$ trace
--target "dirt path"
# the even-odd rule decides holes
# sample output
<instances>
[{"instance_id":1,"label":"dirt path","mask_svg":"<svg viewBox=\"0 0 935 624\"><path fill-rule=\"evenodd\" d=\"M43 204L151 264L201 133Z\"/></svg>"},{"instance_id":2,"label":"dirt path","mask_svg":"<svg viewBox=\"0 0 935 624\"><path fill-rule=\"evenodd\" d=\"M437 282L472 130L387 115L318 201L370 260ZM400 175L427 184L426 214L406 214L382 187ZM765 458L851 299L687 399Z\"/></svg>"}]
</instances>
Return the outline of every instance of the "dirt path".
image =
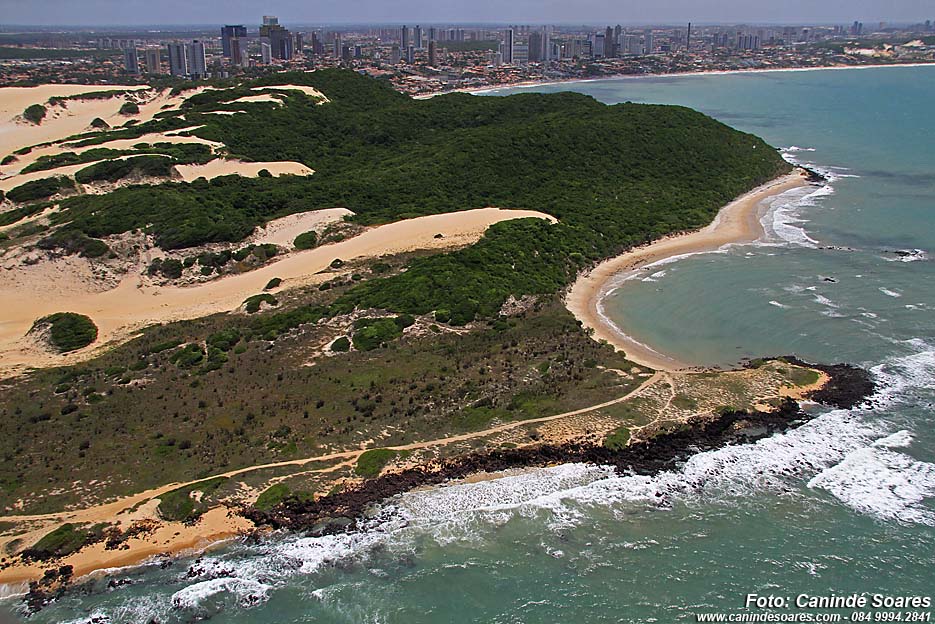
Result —
<instances>
[{"instance_id":1,"label":"dirt path","mask_svg":"<svg viewBox=\"0 0 935 624\"><path fill-rule=\"evenodd\" d=\"M100 522L112 517L121 511L176 489L219 477L231 478L260 470L291 466L302 466L310 463L340 459L345 460L344 464L354 460L368 449L341 451L307 458L262 464L241 468L196 480L169 484L98 506L85 509L45 514L0 516L0 521L31 521L54 520L60 522ZM634 397L664 378L664 373L656 372L631 391L615 399L583 408L549 416L506 423L482 430L432 440L385 447L394 450L405 451L422 449L480 438L526 425L548 422L591 412L614 405ZM314 472L330 470L334 466L328 466Z\"/></svg>"}]
</instances>

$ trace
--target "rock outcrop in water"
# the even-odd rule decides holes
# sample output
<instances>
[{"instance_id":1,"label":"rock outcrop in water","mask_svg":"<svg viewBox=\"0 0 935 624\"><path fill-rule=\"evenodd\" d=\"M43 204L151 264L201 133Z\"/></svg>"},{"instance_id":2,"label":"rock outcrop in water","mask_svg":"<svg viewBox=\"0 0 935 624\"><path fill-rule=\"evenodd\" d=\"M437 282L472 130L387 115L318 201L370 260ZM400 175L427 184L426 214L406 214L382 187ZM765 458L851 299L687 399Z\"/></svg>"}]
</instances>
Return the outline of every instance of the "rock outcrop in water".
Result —
<instances>
[{"instance_id":1,"label":"rock outcrop in water","mask_svg":"<svg viewBox=\"0 0 935 624\"><path fill-rule=\"evenodd\" d=\"M521 467L537 467L576 462L613 466L618 472L653 475L676 466L689 455L733 444L750 442L799 425L812 418L793 399L786 399L776 411L724 411L713 417L698 417L687 422L680 428L628 446L621 450L612 450L598 445L578 443L552 444L477 452L380 476L345 490L313 500L288 499L272 510L265 511L250 507L240 512L259 527L305 530L317 535L345 531L353 524L349 519L362 516L373 503L422 486L435 485L481 472L494 472ZM783 359L827 372L831 379L825 387L813 393L811 399L837 407L854 407L872 393L874 386L867 371L847 365L814 366L791 358Z\"/></svg>"}]
</instances>

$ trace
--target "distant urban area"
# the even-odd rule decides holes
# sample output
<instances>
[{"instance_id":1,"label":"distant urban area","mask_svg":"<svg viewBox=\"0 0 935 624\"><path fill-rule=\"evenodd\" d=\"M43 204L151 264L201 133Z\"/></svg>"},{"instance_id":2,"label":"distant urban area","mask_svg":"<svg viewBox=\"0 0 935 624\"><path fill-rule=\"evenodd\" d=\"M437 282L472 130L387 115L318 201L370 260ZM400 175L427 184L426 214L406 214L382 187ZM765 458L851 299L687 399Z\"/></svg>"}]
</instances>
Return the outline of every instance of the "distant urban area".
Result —
<instances>
[{"instance_id":1,"label":"distant urban area","mask_svg":"<svg viewBox=\"0 0 935 624\"><path fill-rule=\"evenodd\" d=\"M205 80L260 75L266 72L341 66L391 81L398 90L414 95L506 85L627 75L935 62L935 27L931 20L915 24L879 24L758 26L692 24L630 27L619 25L587 27L547 26L394 25L335 28L287 27L276 16L263 16L260 25L235 24L212 28L87 29L80 32L5 28L0 33L0 84L9 86L48 83L168 83L181 80Z\"/></svg>"}]
</instances>

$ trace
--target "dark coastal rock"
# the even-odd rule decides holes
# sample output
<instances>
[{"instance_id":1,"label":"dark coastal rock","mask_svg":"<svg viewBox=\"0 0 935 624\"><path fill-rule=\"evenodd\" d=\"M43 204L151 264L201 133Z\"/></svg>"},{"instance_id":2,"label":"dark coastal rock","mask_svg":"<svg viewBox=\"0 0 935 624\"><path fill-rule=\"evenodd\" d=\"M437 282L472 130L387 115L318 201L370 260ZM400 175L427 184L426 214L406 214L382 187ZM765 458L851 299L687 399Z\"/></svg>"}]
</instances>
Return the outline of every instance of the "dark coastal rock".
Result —
<instances>
[{"instance_id":1,"label":"dark coastal rock","mask_svg":"<svg viewBox=\"0 0 935 624\"><path fill-rule=\"evenodd\" d=\"M362 516L373 503L421 486L434 485L480 472L496 472L519 467L539 467L563 463L578 462L614 466L619 472L652 475L675 466L690 454L718 448L733 443L746 443L788 428L809 418L794 401L788 400L775 412L726 411L713 418L698 418L688 422L680 430L655 436L649 440L632 444L619 451L592 444L572 443L557 445L546 444L529 447L478 452L374 478L349 489L311 501L291 498L269 512L247 507L241 513L257 525L307 531L315 535L344 532L353 526L347 519Z\"/></svg>"},{"instance_id":2,"label":"dark coastal rock","mask_svg":"<svg viewBox=\"0 0 935 624\"><path fill-rule=\"evenodd\" d=\"M823 184L828 182L828 178L816 170L806 165L795 165L805 171L807 175L806 178L809 183L818 184Z\"/></svg>"},{"instance_id":3,"label":"dark coastal rock","mask_svg":"<svg viewBox=\"0 0 935 624\"><path fill-rule=\"evenodd\" d=\"M829 365L808 363L794 356L785 356L780 359L796 365L810 368L821 371L829 375L830 380L824 387L816 391L809 393L808 398L819 403L843 409L850 409L856 407L862 403L875 392L876 386L869 372L859 367L843 363Z\"/></svg>"}]
</instances>

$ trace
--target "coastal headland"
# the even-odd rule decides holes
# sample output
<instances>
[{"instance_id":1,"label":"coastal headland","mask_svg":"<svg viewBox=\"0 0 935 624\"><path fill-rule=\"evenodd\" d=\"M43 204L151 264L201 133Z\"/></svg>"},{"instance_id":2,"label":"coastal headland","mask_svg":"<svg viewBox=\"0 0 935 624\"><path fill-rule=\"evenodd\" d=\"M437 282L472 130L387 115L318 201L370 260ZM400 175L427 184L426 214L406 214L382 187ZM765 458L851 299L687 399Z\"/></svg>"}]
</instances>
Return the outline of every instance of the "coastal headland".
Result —
<instances>
[{"instance_id":1,"label":"coastal headland","mask_svg":"<svg viewBox=\"0 0 935 624\"><path fill-rule=\"evenodd\" d=\"M807 421L797 402L813 398L834 405L855 404L869 393L866 372L777 358L740 370L700 375L645 351L600 324L599 299L610 279L653 262L758 237L757 207L767 198L808 182L764 142L686 108L623 104L611 107L574 93L479 99L456 95L418 102L350 71L284 75L281 86L309 91L256 99L254 83L178 97L161 117L112 129L97 129L14 155L14 175L40 175L6 189L3 295L16 304L0 318L2 485L0 496L0 583L30 594L34 607L87 574L189 553L262 527L349 526L366 506L409 489L509 469L584 460L653 474L693 452L751 439ZM53 350L53 333L36 330L63 313L71 313L66 339L86 338L74 349ZM621 161L585 157L553 170L541 163L562 162L568 151L596 145L613 148ZM276 161L259 128L276 134L290 161ZM56 177L65 180L35 202L27 192ZM144 170L123 161L155 156L170 161ZM95 154L70 153L74 142L106 150ZM161 141L176 131L189 141ZM610 256L582 278L581 271Z\"/></svg>"}]
</instances>

